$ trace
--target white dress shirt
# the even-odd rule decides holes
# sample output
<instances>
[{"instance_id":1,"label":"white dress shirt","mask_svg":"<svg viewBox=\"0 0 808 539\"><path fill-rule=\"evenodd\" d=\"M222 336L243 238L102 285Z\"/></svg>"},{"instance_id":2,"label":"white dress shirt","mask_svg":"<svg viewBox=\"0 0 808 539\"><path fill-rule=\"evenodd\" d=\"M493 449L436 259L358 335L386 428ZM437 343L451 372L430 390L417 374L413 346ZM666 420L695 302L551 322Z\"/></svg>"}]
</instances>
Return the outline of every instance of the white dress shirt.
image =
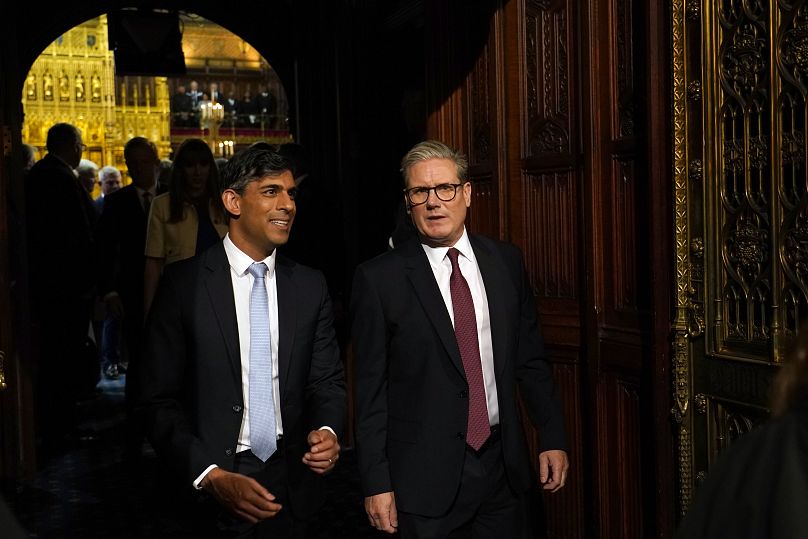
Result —
<instances>
[{"instance_id":1,"label":"white dress shirt","mask_svg":"<svg viewBox=\"0 0 808 539\"><path fill-rule=\"evenodd\" d=\"M278 345L279 341L277 292L275 266L277 249L268 257L261 261L254 261L233 244L228 232L223 241L224 247L230 268L230 273L233 289L238 330L243 402L242 420L236 449L236 453L250 449L249 396L249 376L250 364L249 360L250 340L250 296L254 278L247 269L255 262L263 262L269 267L264 279L267 290L270 322L270 343L272 367L273 400L276 420L276 435L283 435L283 427L280 404L280 395L278 369ZM212 464L193 482L194 487L199 488L202 480L217 464Z\"/></svg>"},{"instance_id":2,"label":"white dress shirt","mask_svg":"<svg viewBox=\"0 0 808 539\"><path fill-rule=\"evenodd\" d=\"M254 261L233 243L228 234L222 240L230 268L239 337L239 348L241 360L241 374L243 401L242 420L236 449L236 453L250 449L249 395L250 305L250 296L254 278L247 269L255 262L264 262L268 268L265 278L268 300L270 323L270 343L272 366L273 401L275 410L276 426L276 433L279 438L283 433L283 427L280 400L278 353L279 333L278 316L277 283L275 268L277 249L268 257L261 261ZM217 464L211 464L193 481L193 486L198 489L202 480ZM335 431L329 426L322 426L319 430L327 430L336 436Z\"/></svg>"},{"instance_id":3,"label":"white dress shirt","mask_svg":"<svg viewBox=\"0 0 808 539\"><path fill-rule=\"evenodd\" d=\"M244 405L240 432L236 452L250 449L249 401L250 341L250 299L252 286L255 279L247 269L255 262L264 262L268 268L265 278L268 300L270 324L270 343L272 367L273 402L275 410L276 424L276 436L283 434L280 400L278 357L278 347L279 337L277 292L275 266L277 249L268 257L260 261L254 261L235 246L227 233L223 243L230 267L230 273L233 289L239 337L239 345L241 360L241 376Z\"/></svg>"},{"instance_id":4,"label":"white dress shirt","mask_svg":"<svg viewBox=\"0 0 808 539\"><path fill-rule=\"evenodd\" d=\"M468 283L474 304L476 321L489 421L490 426L499 424L499 418L497 392L494 370L494 362L489 310L484 283L472 248L468 238L466 229L454 246L460 253L458 262L461 272ZM432 247L422 244L430 263L434 275L453 325L454 317L450 287L450 279L452 272L451 262L447 254L449 247Z\"/></svg>"}]
</instances>

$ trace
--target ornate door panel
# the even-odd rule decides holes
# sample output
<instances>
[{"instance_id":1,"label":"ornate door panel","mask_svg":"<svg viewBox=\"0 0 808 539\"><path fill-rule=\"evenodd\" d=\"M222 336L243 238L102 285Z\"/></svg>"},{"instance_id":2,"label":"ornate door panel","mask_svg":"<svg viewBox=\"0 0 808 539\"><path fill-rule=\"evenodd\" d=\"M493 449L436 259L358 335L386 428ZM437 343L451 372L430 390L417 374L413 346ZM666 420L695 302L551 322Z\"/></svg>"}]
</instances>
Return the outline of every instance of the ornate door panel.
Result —
<instances>
[{"instance_id":1,"label":"ornate door panel","mask_svg":"<svg viewBox=\"0 0 808 539\"><path fill-rule=\"evenodd\" d=\"M674 417L678 424L679 499L684 513L699 483L719 451L767 417L767 395L770 379L789 342L808 313L808 207L805 134L808 73L808 5L805 1L731 0L715 2L678 1L673 4L673 41L675 218L677 287L676 291Z\"/></svg>"},{"instance_id":2,"label":"ornate door panel","mask_svg":"<svg viewBox=\"0 0 808 539\"><path fill-rule=\"evenodd\" d=\"M651 189L644 158L646 126L637 82L645 71L647 50L640 45L634 32L648 12L631 0L519 0L501 3L491 17L486 40L477 44L475 31L464 31L463 15L442 11L448 3L431 3L427 24L436 24L442 31L429 31L427 80L435 95L448 96L432 104L428 133L462 147L468 153L474 192L469 228L514 242L522 248L529 278L539 307L546 345L566 414L572 474L565 489L544 499L549 537L650 537L655 527L642 517L644 500L665 499L642 491L661 488L653 463L658 455L671 455L656 448L653 389L642 387L656 366L649 319L656 304L648 262L653 233L649 232ZM662 306L664 342L667 337L668 311ZM537 449L538 435L531 430L530 444ZM664 297L670 286L662 281ZM473 61L463 56L474 50Z\"/></svg>"}]
</instances>

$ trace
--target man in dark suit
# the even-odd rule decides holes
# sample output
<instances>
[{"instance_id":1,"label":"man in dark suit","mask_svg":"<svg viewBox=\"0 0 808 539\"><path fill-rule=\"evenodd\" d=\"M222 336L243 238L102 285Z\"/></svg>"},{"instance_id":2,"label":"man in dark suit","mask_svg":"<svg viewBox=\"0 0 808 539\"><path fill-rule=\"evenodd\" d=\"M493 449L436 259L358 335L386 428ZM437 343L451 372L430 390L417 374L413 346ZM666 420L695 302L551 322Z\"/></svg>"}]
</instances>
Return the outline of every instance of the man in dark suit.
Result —
<instances>
[{"instance_id":1,"label":"man in dark suit","mask_svg":"<svg viewBox=\"0 0 808 539\"><path fill-rule=\"evenodd\" d=\"M174 121L174 125L185 127L190 126L190 115L194 107L193 106L192 97L186 91L185 86L179 85L176 90L176 93L172 96L171 103L171 110Z\"/></svg>"},{"instance_id":2,"label":"man in dark suit","mask_svg":"<svg viewBox=\"0 0 808 539\"><path fill-rule=\"evenodd\" d=\"M36 345L40 347L40 358L36 392L40 428L45 449L56 449L75 425L74 404L79 395L76 391L96 385L91 373L97 373L97 360L88 348L88 334L96 281L94 230L96 215L89 193L79 182L74 169L79 165L84 148L81 133L72 124L60 123L50 128L47 135L47 155L33 166L26 179L27 230L29 243L29 270Z\"/></svg>"},{"instance_id":3,"label":"man in dark suit","mask_svg":"<svg viewBox=\"0 0 808 539\"><path fill-rule=\"evenodd\" d=\"M150 427L150 437L159 455L168 458L188 489L193 485L209 496L195 522L205 532L215 529L252 537L305 537L305 521L323 502L322 474L332 469L339 455L338 437L344 427L346 397L343 373L333 325L331 304L323 275L283 257L276 248L286 243L294 219L296 186L288 162L276 152L253 146L234 156L223 168L223 204L230 217L228 233L222 241L195 258L167 266L148 318L142 402ZM211 499L237 518L225 518L224 511L211 510Z\"/></svg>"},{"instance_id":4,"label":"man in dark suit","mask_svg":"<svg viewBox=\"0 0 808 539\"><path fill-rule=\"evenodd\" d=\"M127 142L124 148L124 158L133 183L105 197L104 209L99 220L97 235L101 247L102 261L100 295L104 298L109 316L121 322L127 364L136 370L141 352L143 339L143 285L145 261L145 244L147 217L151 202L156 194L156 181L160 168L160 163L155 145L145 137L134 137ZM127 378L126 391L128 403L133 404L137 385L136 372ZM120 364L112 363L106 366L106 375L112 379L118 376Z\"/></svg>"},{"instance_id":5,"label":"man in dark suit","mask_svg":"<svg viewBox=\"0 0 808 539\"><path fill-rule=\"evenodd\" d=\"M356 435L361 478L369 520L375 528L391 533L399 530L403 538L440 537L523 537L526 532L526 493L531 486L533 457L529 454L517 409L517 386L533 422L539 428L542 446L538 459L543 488L554 491L564 486L568 466L562 417L550 370L544 358L535 305L517 247L467 233L463 224L471 199L471 184L466 180L467 166L465 156L435 140L417 144L402 160L407 207L419 235L358 268L354 279L352 307L356 370Z\"/></svg>"},{"instance_id":6,"label":"man in dark suit","mask_svg":"<svg viewBox=\"0 0 808 539\"><path fill-rule=\"evenodd\" d=\"M94 202L94 206L98 215L102 215L106 196L120 189L122 177L120 172L115 166L108 165L101 168L98 173L99 182L101 189L101 194Z\"/></svg>"},{"instance_id":7,"label":"man in dark suit","mask_svg":"<svg viewBox=\"0 0 808 539\"><path fill-rule=\"evenodd\" d=\"M276 129L276 100L273 94L270 92L265 84L261 84L259 87L259 91L254 100L254 108L260 116L262 125L269 129Z\"/></svg>"},{"instance_id":8,"label":"man in dark suit","mask_svg":"<svg viewBox=\"0 0 808 539\"><path fill-rule=\"evenodd\" d=\"M240 101L235 96L235 92L231 90L222 104L225 112L225 124L230 127L236 127L238 125L238 115L240 111L241 105Z\"/></svg>"}]
</instances>

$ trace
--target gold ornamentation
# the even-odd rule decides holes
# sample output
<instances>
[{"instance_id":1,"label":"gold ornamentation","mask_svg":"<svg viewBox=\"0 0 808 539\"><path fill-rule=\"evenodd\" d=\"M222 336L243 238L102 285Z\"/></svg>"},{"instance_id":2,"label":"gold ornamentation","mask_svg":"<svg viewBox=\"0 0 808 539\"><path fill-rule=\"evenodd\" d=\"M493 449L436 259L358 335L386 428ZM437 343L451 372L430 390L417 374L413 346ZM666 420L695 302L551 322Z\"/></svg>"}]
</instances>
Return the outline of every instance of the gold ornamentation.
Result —
<instances>
[{"instance_id":1,"label":"gold ornamentation","mask_svg":"<svg viewBox=\"0 0 808 539\"><path fill-rule=\"evenodd\" d=\"M26 99L30 101L35 101L37 98L37 91L36 74L32 73L29 73L26 79Z\"/></svg>"},{"instance_id":2,"label":"gold ornamentation","mask_svg":"<svg viewBox=\"0 0 808 539\"><path fill-rule=\"evenodd\" d=\"M803 132L799 131L787 132L782 134L781 158L784 165L800 166L804 161L804 137Z\"/></svg>"},{"instance_id":3,"label":"gold ornamentation","mask_svg":"<svg viewBox=\"0 0 808 539\"><path fill-rule=\"evenodd\" d=\"M687 12L687 20L692 21L696 21L700 18L701 14L701 5L700 0L688 0L687 3L686 14Z\"/></svg>"},{"instance_id":4,"label":"gold ornamentation","mask_svg":"<svg viewBox=\"0 0 808 539\"><path fill-rule=\"evenodd\" d=\"M685 0L676 0L672 4L673 131L674 225L676 256L676 318L674 323L673 364L673 402L672 417L679 426L677 447L679 479L679 503L681 514L685 512L691 501L692 487L692 455L690 431L688 427L691 421L687 414L690 390L689 385L689 309L691 301L690 266L688 251L689 236L688 213L688 183L686 143L687 98L685 64Z\"/></svg>"},{"instance_id":5,"label":"gold ornamentation","mask_svg":"<svg viewBox=\"0 0 808 539\"><path fill-rule=\"evenodd\" d=\"M69 79L67 73L63 70L61 70L58 80L59 90L59 100L63 102L70 100L70 86Z\"/></svg>"},{"instance_id":6,"label":"gold ornamentation","mask_svg":"<svg viewBox=\"0 0 808 539\"><path fill-rule=\"evenodd\" d=\"M750 23L739 25L733 35L731 45L724 51L722 62L725 76L734 86L739 91L743 90L750 91L756 87L761 77L766 72L765 53L765 40L759 37L757 27Z\"/></svg>"},{"instance_id":7,"label":"gold ornamentation","mask_svg":"<svg viewBox=\"0 0 808 539\"><path fill-rule=\"evenodd\" d=\"M49 71L45 71L43 78L43 99L46 101L52 101L54 97L53 94L53 78Z\"/></svg>"},{"instance_id":8,"label":"gold ornamentation","mask_svg":"<svg viewBox=\"0 0 808 539\"><path fill-rule=\"evenodd\" d=\"M694 398L695 407L697 413L702 414L706 414L708 401L706 395L699 393Z\"/></svg>"},{"instance_id":9,"label":"gold ornamentation","mask_svg":"<svg viewBox=\"0 0 808 539\"><path fill-rule=\"evenodd\" d=\"M687 93L689 101L700 101L702 94L701 80L695 80L688 84Z\"/></svg>"},{"instance_id":10,"label":"gold ornamentation","mask_svg":"<svg viewBox=\"0 0 808 539\"><path fill-rule=\"evenodd\" d=\"M694 159L690 161L689 168L689 178L691 182L698 183L702 182L703 176L703 163L701 159Z\"/></svg>"},{"instance_id":11,"label":"gold ornamentation","mask_svg":"<svg viewBox=\"0 0 808 539\"><path fill-rule=\"evenodd\" d=\"M746 278L746 282L753 282L760 273L762 267L768 258L768 231L757 224L756 219L747 219L742 216L734 229L729 231L727 236L728 256L729 262L735 270Z\"/></svg>"},{"instance_id":12,"label":"gold ornamentation","mask_svg":"<svg viewBox=\"0 0 808 539\"><path fill-rule=\"evenodd\" d=\"M101 103L101 91L102 93L101 84L101 80L97 72L92 75L91 80L91 98L92 102L97 103Z\"/></svg>"},{"instance_id":13,"label":"gold ornamentation","mask_svg":"<svg viewBox=\"0 0 808 539\"><path fill-rule=\"evenodd\" d=\"M84 102L86 97L85 81L83 76L81 72L77 72L75 79L75 100L78 102Z\"/></svg>"},{"instance_id":14,"label":"gold ornamentation","mask_svg":"<svg viewBox=\"0 0 808 539\"><path fill-rule=\"evenodd\" d=\"M0 351L0 390L4 390L8 387L6 382L4 365L5 355L4 351Z\"/></svg>"}]
</instances>

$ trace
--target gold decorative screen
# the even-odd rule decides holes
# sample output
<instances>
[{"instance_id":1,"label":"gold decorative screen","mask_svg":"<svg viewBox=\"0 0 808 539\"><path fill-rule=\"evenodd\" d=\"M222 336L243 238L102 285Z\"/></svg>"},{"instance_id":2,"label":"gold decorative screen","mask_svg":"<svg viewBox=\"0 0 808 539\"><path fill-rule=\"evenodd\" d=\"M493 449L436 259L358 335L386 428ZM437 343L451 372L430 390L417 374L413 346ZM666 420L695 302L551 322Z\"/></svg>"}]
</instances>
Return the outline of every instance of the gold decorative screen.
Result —
<instances>
[{"instance_id":1,"label":"gold decorative screen","mask_svg":"<svg viewBox=\"0 0 808 539\"><path fill-rule=\"evenodd\" d=\"M678 427L678 460L681 509L685 512L695 488L721 449L766 418L770 379L789 342L808 313L808 186L805 137L808 87L808 5L805 0L679 0L673 3L673 41L675 220L677 295L677 315L674 328L674 418Z\"/></svg>"}]
</instances>

